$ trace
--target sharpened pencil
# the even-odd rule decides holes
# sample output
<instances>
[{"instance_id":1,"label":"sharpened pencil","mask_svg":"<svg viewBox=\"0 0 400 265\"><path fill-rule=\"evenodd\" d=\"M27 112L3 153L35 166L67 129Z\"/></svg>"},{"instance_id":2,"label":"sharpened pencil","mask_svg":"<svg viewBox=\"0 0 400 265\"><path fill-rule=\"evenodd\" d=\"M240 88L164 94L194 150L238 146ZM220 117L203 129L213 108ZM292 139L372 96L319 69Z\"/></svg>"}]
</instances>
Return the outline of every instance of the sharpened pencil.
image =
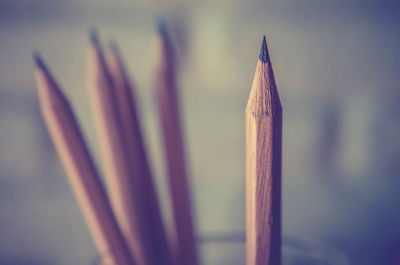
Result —
<instances>
[{"instance_id":1,"label":"sharpened pencil","mask_svg":"<svg viewBox=\"0 0 400 265\"><path fill-rule=\"evenodd\" d=\"M114 217L104 189L100 180L81 133L79 127L69 103L54 79L46 67L43 61L38 54L34 54L34 58L36 65L35 73L36 77L41 110L46 125L58 154L66 172L71 186L89 229L94 242L101 256L102 260L105 264L118 265L135 265L125 241Z\"/></svg>"},{"instance_id":2,"label":"sharpened pencil","mask_svg":"<svg viewBox=\"0 0 400 265\"><path fill-rule=\"evenodd\" d=\"M174 223L174 228L176 232L176 237L172 246L175 262L180 265L197 265L198 262L192 216L187 172L184 149L183 135L179 108L178 95L175 77L175 68L172 47L164 24L160 23L156 40L157 48L157 67L155 75L155 96L157 102L164 146L164 150L168 181L172 204Z\"/></svg>"},{"instance_id":3,"label":"sharpened pencil","mask_svg":"<svg viewBox=\"0 0 400 265\"><path fill-rule=\"evenodd\" d=\"M135 89L127 74L123 64L122 59L116 44L113 42L107 55L107 61L114 85L117 103L125 141L128 152L128 157L134 168L132 172L133 178L137 179L143 192L143 197L141 203L147 208L143 217L146 221L146 231L141 231L146 233L146 235L152 244L148 252L150 254L148 258L151 264L155 264L172 265L170 253L166 234L160 210L156 189L154 185L153 178L142 134L136 101Z\"/></svg>"},{"instance_id":4,"label":"sharpened pencil","mask_svg":"<svg viewBox=\"0 0 400 265\"><path fill-rule=\"evenodd\" d=\"M143 192L140 180L133 175L134 167L129 161L124 134L111 75L107 67L106 63L97 34L93 30L91 33L91 43L88 56L88 90L92 108L97 136L100 147L102 162L112 208L121 229L136 261L138 265L152 265L148 259L151 247L151 243L145 233L146 229L146 219L144 218L146 209L143 200Z\"/></svg>"},{"instance_id":5,"label":"sharpened pencil","mask_svg":"<svg viewBox=\"0 0 400 265\"><path fill-rule=\"evenodd\" d=\"M282 108L275 81L266 41L264 36L252 86L246 110L246 231L247 265L281 265L281 166L282 132Z\"/></svg>"}]
</instances>

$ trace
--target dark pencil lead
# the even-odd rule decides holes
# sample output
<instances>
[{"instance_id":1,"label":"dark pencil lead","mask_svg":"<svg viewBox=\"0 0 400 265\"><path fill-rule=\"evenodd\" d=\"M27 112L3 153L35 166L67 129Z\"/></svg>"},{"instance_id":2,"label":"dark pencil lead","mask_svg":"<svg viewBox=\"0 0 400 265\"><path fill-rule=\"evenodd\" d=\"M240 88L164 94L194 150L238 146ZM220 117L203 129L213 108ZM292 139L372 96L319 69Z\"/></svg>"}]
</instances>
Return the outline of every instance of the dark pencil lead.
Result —
<instances>
[{"instance_id":1,"label":"dark pencil lead","mask_svg":"<svg viewBox=\"0 0 400 265\"><path fill-rule=\"evenodd\" d=\"M46 67L43 60L42 59L39 53L40 52L34 51L32 54L32 56L37 67L43 70L46 70Z\"/></svg>"},{"instance_id":2,"label":"dark pencil lead","mask_svg":"<svg viewBox=\"0 0 400 265\"><path fill-rule=\"evenodd\" d=\"M117 42L113 39L112 38L109 42L109 47L113 52L117 52L119 51Z\"/></svg>"},{"instance_id":3,"label":"dark pencil lead","mask_svg":"<svg viewBox=\"0 0 400 265\"><path fill-rule=\"evenodd\" d=\"M90 42L95 45L98 45L99 43L99 38L97 32L97 31L93 26L91 29L90 27L89 34Z\"/></svg>"},{"instance_id":4,"label":"dark pencil lead","mask_svg":"<svg viewBox=\"0 0 400 265\"><path fill-rule=\"evenodd\" d=\"M167 32L166 26L165 22L161 19L160 18L157 22L157 30L159 34L165 36Z\"/></svg>"},{"instance_id":5,"label":"dark pencil lead","mask_svg":"<svg viewBox=\"0 0 400 265\"><path fill-rule=\"evenodd\" d=\"M165 44L170 53L173 54L174 52L174 51L169 34L168 33L167 27L165 21L161 19L160 18L157 22L157 30L159 35Z\"/></svg>"},{"instance_id":6,"label":"dark pencil lead","mask_svg":"<svg viewBox=\"0 0 400 265\"><path fill-rule=\"evenodd\" d=\"M269 57L267 45L265 35L264 36L262 42L261 48L259 56L260 61L264 63L266 63L270 61L270 59Z\"/></svg>"}]
</instances>

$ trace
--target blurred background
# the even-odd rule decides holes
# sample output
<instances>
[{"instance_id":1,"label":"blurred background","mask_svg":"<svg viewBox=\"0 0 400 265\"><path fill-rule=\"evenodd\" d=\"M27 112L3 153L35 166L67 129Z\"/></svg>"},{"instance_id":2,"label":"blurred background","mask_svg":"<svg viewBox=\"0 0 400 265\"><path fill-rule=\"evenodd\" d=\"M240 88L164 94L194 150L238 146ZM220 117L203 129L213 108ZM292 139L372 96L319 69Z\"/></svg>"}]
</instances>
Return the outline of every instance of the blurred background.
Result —
<instances>
[{"instance_id":1,"label":"blurred background","mask_svg":"<svg viewBox=\"0 0 400 265\"><path fill-rule=\"evenodd\" d=\"M212 238L245 238L245 195L244 190L245 160L244 135L245 109L263 34L266 34L276 78L284 109L283 168L283 227L285 236L319 240L335 246L346 254L352 265L400 265L400 69L400 5L395 1L323 1L301 0L267 1L247 0L190 2L181 0L161 1L51 0L0 0L0 264L24 265L29 264L93 264L97 254L85 224L40 116L31 55L34 50L41 52L73 105L93 154L99 158L85 85L86 59L89 27L96 26L106 48L109 38L118 42L130 74L136 84L143 124L162 200L166 202L165 180L157 113L152 96L153 48L156 21L160 17L164 19L173 39L179 64L180 99L183 112L194 209L203 264L244 264L245 249L241 242L222 246ZM168 204L164 202L166 220L169 216Z\"/></svg>"}]
</instances>

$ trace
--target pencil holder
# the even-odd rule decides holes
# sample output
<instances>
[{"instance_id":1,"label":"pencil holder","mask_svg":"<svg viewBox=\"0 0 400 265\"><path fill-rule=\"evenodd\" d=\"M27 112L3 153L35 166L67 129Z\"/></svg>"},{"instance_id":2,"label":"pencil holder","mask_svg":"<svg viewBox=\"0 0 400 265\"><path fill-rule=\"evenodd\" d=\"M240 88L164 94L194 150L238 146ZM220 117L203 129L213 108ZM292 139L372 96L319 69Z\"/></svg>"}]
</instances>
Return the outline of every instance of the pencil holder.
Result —
<instances>
[{"instance_id":1,"label":"pencil holder","mask_svg":"<svg viewBox=\"0 0 400 265\"><path fill-rule=\"evenodd\" d=\"M282 265L351 265L349 258L341 249L325 242L317 239L306 237L285 236L283 239L282 256ZM216 238L199 240L197 244L200 254L201 260L200 265L242 265L246 264L246 248L245 239L242 237L224 237L222 238ZM102 257L99 256L93 263L93 265L106 265L110 264L110 257L106 256Z\"/></svg>"},{"instance_id":2,"label":"pencil holder","mask_svg":"<svg viewBox=\"0 0 400 265\"><path fill-rule=\"evenodd\" d=\"M343 251L336 247L323 241L306 237L302 237L284 236L283 240L282 255L282 265L350 265L349 259ZM208 240L199 244L200 257L202 257L201 264L204 265L246 265L246 246L244 238L238 239L216 240L217 241Z\"/></svg>"},{"instance_id":3,"label":"pencil holder","mask_svg":"<svg viewBox=\"0 0 400 265\"><path fill-rule=\"evenodd\" d=\"M320 240L304 237L303 238L297 237L284 237L283 242L283 265L350 265L349 259L343 251L336 247Z\"/></svg>"}]
</instances>

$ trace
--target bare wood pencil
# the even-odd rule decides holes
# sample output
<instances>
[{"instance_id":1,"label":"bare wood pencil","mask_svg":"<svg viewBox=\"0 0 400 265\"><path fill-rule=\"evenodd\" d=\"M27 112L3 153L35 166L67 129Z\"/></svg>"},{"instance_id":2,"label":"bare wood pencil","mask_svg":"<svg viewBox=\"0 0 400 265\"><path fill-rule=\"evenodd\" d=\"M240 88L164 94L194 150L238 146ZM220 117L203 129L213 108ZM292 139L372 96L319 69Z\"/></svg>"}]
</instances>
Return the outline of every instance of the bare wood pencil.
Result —
<instances>
[{"instance_id":1,"label":"bare wood pencil","mask_svg":"<svg viewBox=\"0 0 400 265\"><path fill-rule=\"evenodd\" d=\"M129 246L138 265L152 265L148 259L149 256L147 252L151 249L151 244L143 233L146 229L144 214L146 210L141 200L143 198L140 181L132 175L133 170L132 166L128 160L128 156L115 94L111 76L107 68L105 59L96 33L92 32L88 58L88 90L95 122L95 125L102 158L102 162L113 211Z\"/></svg>"},{"instance_id":2,"label":"bare wood pencil","mask_svg":"<svg viewBox=\"0 0 400 265\"><path fill-rule=\"evenodd\" d=\"M172 202L174 221L176 233L176 240L174 241L173 250L175 257L180 265L197 265L198 263L191 209L191 205L186 165L185 158L182 127L180 117L178 97L175 76L175 68L172 51L171 44L164 25L160 24L157 39L157 67L155 79L155 91L161 124L169 186Z\"/></svg>"},{"instance_id":3,"label":"bare wood pencil","mask_svg":"<svg viewBox=\"0 0 400 265\"><path fill-rule=\"evenodd\" d=\"M149 259L152 264L172 265L166 234L161 214L158 200L151 170L141 130L138 110L136 104L135 89L130 80L126 72L116 44L112 43L107 57L107 61L113 80L118 108L126 145L130 162L135 167L132 171L133 177L137 179L143 192L143 197L140 202L144 204L147 209L144 216L146 227L146 235L152 243L148 253L150 254Z\"/></svg>"},{"instance_id":4,"label":"bare wood pencil","mask_svg":"<svg viewBox=\"0 0 400 265\"><path fill-rule=\"evenodd\" d=\"M247 255L247 265L281 265L281 167L282 109L268 52L266 41L264 35L260 54L246 110L246 233Z\"/></svg>"},{"instance_id":5,"label":"bare wood pencil","mask_svg":"<svg viewBox=\"0 0 400 265\"><path fill-rule=\"evenodd\" d=\"M44 64L38 54L35 55L36 68L35 72L42 114L53 142L66 172L70 183L82 212L90 231L94 242L105 264L120 265L135 265L132 257L111 210L107 197L87 148L72 110L67 100Z\"/></svg>"}]
</instances>

